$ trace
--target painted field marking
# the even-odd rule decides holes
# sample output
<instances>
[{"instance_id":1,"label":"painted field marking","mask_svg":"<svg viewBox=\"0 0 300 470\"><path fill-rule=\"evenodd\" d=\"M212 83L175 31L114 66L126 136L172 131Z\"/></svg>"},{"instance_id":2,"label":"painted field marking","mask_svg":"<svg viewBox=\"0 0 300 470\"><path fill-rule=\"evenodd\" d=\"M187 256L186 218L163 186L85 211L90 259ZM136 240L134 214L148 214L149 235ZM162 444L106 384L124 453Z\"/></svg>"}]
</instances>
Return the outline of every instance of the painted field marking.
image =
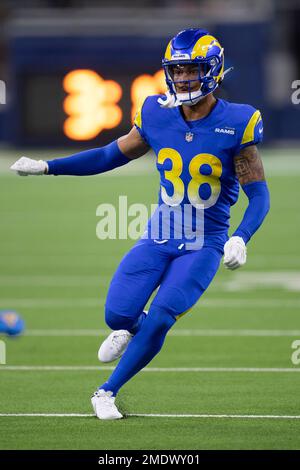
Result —
<instances>
[{"instance_id":1,"label":"painted field marking","mask_svg":"<svg viewBox=\"0 0 300 470\"><path fill-rule=\"evenodd\" d=\"M278 289L295 292L300 292L300 271L291 270L277 271L248 271L250 270L236 273L230 273L225 277L217 279L212 283L212 289L214 289L230 292L248 291L260 289ZM105 286L109 284L112 275L50 275L40 274L38 275L0 275L0 285L8 287L21 286L64 287L93 286Z\"/></svg>"},{"instance_id":2,"label":"painted field marking","mask_svg":"<svg viewBox=\"0 0 300 470\"><path fill-rule=\"evenodd\" d=\"M135 417L158 418L187 418L210 419L275 419L300 420L300 415L259 415L225 414L159 414L129 413L124 415L126 417ZM55 417L88 418L95 417L95 415L90 413L0 413L0 417Z\"/></svg>"},{"instance_id":3,"label":"painted field marking","mask_svg":"<svg viewBox=\"0 0 300 470\"><path fill-rule=\"evenodd\" d=\"M173 367L147 367L141 370L142 372L155 373L182 372L186 373L193 372L204 372L202 373L211 372L223 373L232 372L259 373L300 373L300 368L268 368L246 367ZM111 371L116 368L112 366L69 366L65 365L57 366L53 365L43 366L16 365L14 366L6 366L0 367L0 372L19 371Z\"/></svg>"},{"instance_id":4,"label":"painted field marking","mask_svg":"<svg viewBox=\"0 0 300 470\"><path fill-rule=\"evenodd\" d=\"M188 337L192 336L199 337L300 337L300 330L270 330L248 329L193 329L195 330L187 329L176 329L169 331L168 336L183 337ZM55 329L51 330L45 329L30 329L25 332L23 336L34 337L98 337L107 336L112 330L106 329Z\"/></svg>"},{"instance_id":5,"label":"painted field marking","mask_svg":"<svg viewBox=\"0 0 300 470\"><path fill-rule=\"evenodd\" d=\"M0 300L3 309L7 308L11 309L20 308L27 308L36 309L45 308L62 309L67 308L78 309L89 308L98 308L104 305L105 300L100 298L18 298L4 298ZM257 308L286 309L293 309L300 308L300 299L284 299L280 298L262 299L245 298L237 299L230 299L222 297L224 298L212 299L204 299L192 309L194 310L208 308L217 308L244 309L242 310Z\"/></svg>"}]
</instances>

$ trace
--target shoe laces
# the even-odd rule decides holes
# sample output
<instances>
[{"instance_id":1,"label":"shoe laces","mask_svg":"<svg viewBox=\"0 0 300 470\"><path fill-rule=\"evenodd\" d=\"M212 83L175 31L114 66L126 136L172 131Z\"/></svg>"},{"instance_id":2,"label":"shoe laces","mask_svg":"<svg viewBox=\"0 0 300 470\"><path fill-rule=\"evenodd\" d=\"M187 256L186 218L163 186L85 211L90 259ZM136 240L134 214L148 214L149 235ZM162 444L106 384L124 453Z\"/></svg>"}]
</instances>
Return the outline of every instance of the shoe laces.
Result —
<instances>
[{"instance_id":1,"label":"shoe laces","mask_svg":"<svg viewBox=\"0 0 300 470\"><path fill-rule=\"evenodd\" d=\"M112 406L116 406L114 405L115 397L113 396L113 392L109 391L106 391L102 389L100 389L96 391L93 396L99 398L103 399L103 400L107 405Z\"/></svg>"},{"instance_id":2,"label":"shoe laces","mask_svg":"<svg viewBox=\"0 0 300 470\"><path fill-rule=\"evenodd\" d=\"M117 333L113 336L112 340L112 344L118 349L124 345L119 341L121 337L127 339L129 334L130 333Z\"/></svg>"}]
</instances>

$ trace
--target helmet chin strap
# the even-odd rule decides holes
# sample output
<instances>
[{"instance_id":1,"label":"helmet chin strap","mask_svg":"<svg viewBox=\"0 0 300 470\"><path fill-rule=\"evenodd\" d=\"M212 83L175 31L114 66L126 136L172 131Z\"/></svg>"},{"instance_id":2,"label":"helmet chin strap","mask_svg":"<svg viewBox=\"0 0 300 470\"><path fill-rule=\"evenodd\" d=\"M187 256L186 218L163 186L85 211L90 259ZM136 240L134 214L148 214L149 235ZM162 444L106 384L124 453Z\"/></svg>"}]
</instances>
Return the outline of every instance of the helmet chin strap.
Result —
<instances>
[{"instance_id":1,"label":"helmet chin strap","mask_svg":"<svg viewBox=\"0 0 300 470\"><path fill-rule=\"evenodd\" d=\"M162 108L173 108L181 105L192 106L196 104L206 96L208 95L203 96L201 90L197 90L197 91L190 93L181 93L171 94L169 90L165 94L166 99L160 98L158 98L158 102Z\"/></svg>"},{"instance_id":2,"label":"helmet chin strap","mask_svg":"<svg viewBox=\"0 0 300 470\"><path fill-rule=\"evenodd\" d=\"M176 95L178 100L182 105L191 106L195 105L196 104L206 96L203 96L201 90L196 91L191 93L177 93Z\"/></svg>"}]
</instances>

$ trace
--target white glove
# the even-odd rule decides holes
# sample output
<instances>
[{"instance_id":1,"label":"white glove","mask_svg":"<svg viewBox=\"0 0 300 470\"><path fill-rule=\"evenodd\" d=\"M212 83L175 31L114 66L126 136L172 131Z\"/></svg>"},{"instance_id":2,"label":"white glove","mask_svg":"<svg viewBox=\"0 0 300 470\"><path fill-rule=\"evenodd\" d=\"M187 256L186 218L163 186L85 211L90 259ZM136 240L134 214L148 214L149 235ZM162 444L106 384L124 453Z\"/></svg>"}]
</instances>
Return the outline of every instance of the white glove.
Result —
<instances>
[{"instance_id":1,"label":"white glove","mask_svg":"<svg viewBox=\"0 0 300 470\"><path fill-rule=\"evenodd\" d=\"M40 175L44 174L48 172L48 165L45 161L41 160L37 161L23 156L13 164L10 168L10 169L14 171L21 176L34 175Z\"/></svg>"},{"instance_id":2,"label":"white glove","mask_svg":"<svg viewBox=\"0 0 300 470\"><path fill-rule=\"evenodd\" d=\"M238 268L246 263L247 252L246 247L244 241L241 237L237 236L233 236L225 243L224 248L224 259L223 263L226 268L233 270Z\"/></svg>"}]
</instances>

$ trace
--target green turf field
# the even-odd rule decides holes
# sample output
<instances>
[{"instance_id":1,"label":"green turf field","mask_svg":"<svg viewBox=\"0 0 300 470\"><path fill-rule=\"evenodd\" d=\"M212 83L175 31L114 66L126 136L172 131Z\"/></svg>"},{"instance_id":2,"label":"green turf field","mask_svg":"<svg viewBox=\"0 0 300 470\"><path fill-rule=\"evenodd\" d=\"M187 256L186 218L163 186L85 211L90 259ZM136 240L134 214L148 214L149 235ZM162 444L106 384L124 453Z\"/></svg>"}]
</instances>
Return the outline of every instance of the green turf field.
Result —
<instances>
[{"instance_id":1,"label":"green turf field","mask_svg":"<svg viewBox=\"0 0 300 470\"><path fill-rule=\"evenodd\" d=\"M0 248L1 262L0 283L1 309L16 309L24 316L27 326L26 335L16 339L0 338L6 342L7 365L0 365L0 449L300 449L300 366L292 363L292 342L300 338L300 263L299 240L300 160L297 152L268 150L263 154L271 191L272 209L263 227L248 246L248 264L239 271L229 272L221 267L212 285L194 309L179 321L168 336L163 350L148 367L122 389L116 402L128 418L115 422L101 422L92 416L90 396L96 387L106 380L111 370L97 362L97 350L106 333L103 312L106 293L110 279L122 256L133 244L132 240L101 241L96 238L96 208L101 202L117 203L119 195L128 195L129 202L155 203L158 179L149 161L139 161L110 174L87 178L64 177L18 177L5 171L14 153L0 152L1 219ZM232 224L236 226L246 202L242 196L233 211Z\"/></svg>"}]
</instances>

